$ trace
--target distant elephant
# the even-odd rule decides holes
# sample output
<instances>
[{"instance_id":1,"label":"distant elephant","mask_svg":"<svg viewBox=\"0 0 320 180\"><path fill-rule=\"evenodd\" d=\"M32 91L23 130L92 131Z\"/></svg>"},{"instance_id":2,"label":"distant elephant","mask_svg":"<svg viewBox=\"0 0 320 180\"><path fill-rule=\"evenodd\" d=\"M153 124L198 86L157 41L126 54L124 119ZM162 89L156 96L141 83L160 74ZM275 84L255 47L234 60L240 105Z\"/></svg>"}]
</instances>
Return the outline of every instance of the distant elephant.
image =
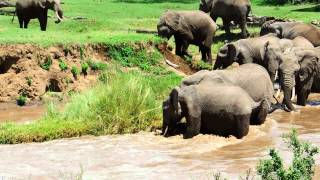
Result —
<instances>
[{"instance_id":1,"label":"distant elephant","mask_svg":"<svg viewBox=\"0 0 320 180\"><path fill-rule=\"evenodd\" d=\"M253 63L264 65L263 59L264 53L264 46L267 42L272 43L278 43L280 39L274 36L270 35L266 35L264 36L258 37L238 40L238 41L230 43L225 44L223 47L221 47L217 55L216 61L213 68L214 70L219 69L224 69L231 65L232 63L236 62L240 64Z\"/></svg>"},{"instance_id":2,"label":"distant elephant","mask_svg":"<svg viewBox=\"0 0 320 180\"><path fill-rule=\"evenodd\" d=\"M158 35L170 39L173 35L175 39L176 49L176 55L182 56L189 55L187 51L189 44L193 44L199 47L202 55L202 59L206 62L212 63L211 45L213 44L213 40L217 27L214 21L206 14L200 11L166 11L162 16L157 26Z\"/></svg>"},{"instance_id":3,"label":"distant elephant","mask_svg":"<svg viewBox=\"0 0 320 180\"><path fill-rule=\"evenodd\" d=\"M254 64L246 64L232 70L208 71L201 71L183 80L182 84L177 88L172 91L168 99L163 102L163 134L166 136L173 134L179 121L185 116L187 120L187 129L184 135L185 138L189 138L200 133L212 133L224 136L232 134L239 138L247 134L247 129L250 124L262 124L265 120L270 107L273 90L272 84L266 70L261 66ZM244 73L249 73L249 75Z\"/></svg>"},{"instance_id":4,"label":"distant elephant","mask_svg":"<svg viewBox=\"0 0 320 180\"><path fill-rule=\"evenodd\" d=\"M279 66L279 72L280 84L284 92L284 97L283 102L290 111L296 110L295 109L292 103L291 98L295 94L294 89L296 86L297 92L297 103L300 105L305 105L307 97L311 91L311 88L314 82L314 78L319 77L319 59L315 53L312 49L308 50L301 48L290 48L283 53L281 62Z\"/></svg>"},{"instance_id":5,"label":"distant elephant","mask_svg":"<svg viewBox=\"0 0 320 180\"><path fill-rule=\"evenodd\" d=\"M269 42L265 43L262 58L265 65L264 64L265 67L268 71L270 75L272 81L274 82L275 78L276 75L282 60L282 55L285 50L289 48L298 47L304 49L311 49L315 47L311 44L312 43L303 37L299 36L291 40L289 39L281 39L277 42L273 42L271 43Z\"/></svg>"},{"instance_id":6,"label":"distant elephant","mask_svg":"<svg viewBox=\"0 0 320 180\"><path fill-rule=\"evenodd\" d=\"M216 22L217 18L220 17L222 18L224 27L227 34L230 34L230 22L233 21L240 26L241 30L242 38L246 38L249 34L247 30L247 25L246 20L251 9L250 1L248 0L200 0L200 5L199 10L204 11L202 12L209 13L210 11L210 15L215 22Z\"/></svg>"},{"instance_id":7,"label":"distant elephant","mask_svg":"<svg viewBox=\"0 0 320 180\"><path fill-rule=\"evenodd\" d=\"M40 25L42 31L46 31L47 23L47 17L48 9L54 10L58 20L55 22L58 23L62 20L63 16L63 12L61 8L60 1L61 0L17 0L16 5L16 10L15 12L18 18L20 26L20 28L28 28L28 24L30 21L30 19L35 19L36 17L39 21Z\"/></svg>"},{"instance_id":8,"label":"distant elephant","mask_svg":"<svg viewBox=\"0 0 320 180\"><path fill-rule=\"evenodd\" d=\"M301 22L283 22L271 21L267 21L267 22L263 24L260 33L261 36L267 34L271 33L280 38L294 39L295 37L300 36L304 37L305 38L311 42L315 47L320 46L320 29L310 24L306 24Z\"/></svg>"}]
</instances>

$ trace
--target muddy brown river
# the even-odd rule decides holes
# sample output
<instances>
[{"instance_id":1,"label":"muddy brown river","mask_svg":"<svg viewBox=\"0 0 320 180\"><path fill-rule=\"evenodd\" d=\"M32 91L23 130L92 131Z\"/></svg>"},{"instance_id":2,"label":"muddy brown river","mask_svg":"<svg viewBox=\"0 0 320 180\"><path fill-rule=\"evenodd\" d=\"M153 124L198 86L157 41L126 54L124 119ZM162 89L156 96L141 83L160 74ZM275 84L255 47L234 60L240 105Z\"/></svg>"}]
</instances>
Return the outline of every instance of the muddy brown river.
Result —
<instances>
[{"instance_id":1,"label":"muddy brown river","mask_svg":"<svg viewBox=\"0 0 320 180\"><path fill-rule=\"evenodd\" d=\"M185 140L180 136L165 138L149 133L142 133L131 135L122 135L93 137L89 136L85 137L59 140L42 143L37 143L13 145L0 145L0 179L77 179L80 175L84 179L212 179L212 173L219 172L230 179L239 179L240 175L244 175L246 170L250 169L254 170L259 159L267 158L268 148L273 147L278 149L286 162L290 162L291 156L281 138L282 134L290 131L292 127L297 128L299 132L299 137L320 146L320 106L308 106L300 108L298 112L290 113L277 111L268 116L266 123L260 126L251 126L248 136L240 140L233 137L226 138L209 135L199 135L191 139ZM320 179L318 167L314 179ZM320 164L320 156L317 156L317 164Z\"/></svg>"}]
</instances>

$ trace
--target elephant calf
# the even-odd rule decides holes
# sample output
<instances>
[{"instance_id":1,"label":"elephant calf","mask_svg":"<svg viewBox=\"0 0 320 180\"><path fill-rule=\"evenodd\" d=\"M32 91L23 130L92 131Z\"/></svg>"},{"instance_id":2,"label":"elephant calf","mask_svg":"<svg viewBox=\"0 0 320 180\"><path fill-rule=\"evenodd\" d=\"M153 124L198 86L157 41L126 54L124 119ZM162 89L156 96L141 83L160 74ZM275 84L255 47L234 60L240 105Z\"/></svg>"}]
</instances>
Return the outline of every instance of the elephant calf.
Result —
<instances>
[{"instance_id":1,"label":"elephant calf","mask_svg":"<svg viewBox=\"0 0 320 180\"><path fill-rule=\"evenodd\" d=\"M187 51L189 44L193 44L199 46L202 56L202 60L203 60L212 64L212 60L211 47L213 43L213 39L217 28L217 26L213 20L206 14L200 11L166 11L162 16L157 26L158 35L170 39L173 35L175 39L176 49L176 55L182 56L188 55Z\"/></svg>"},{"instance_id":2,"label":"elephant calf","mask_svg":"<svg viewBox=\"0 0 320 180\"><path fill-rule=\"evenodd\" d=\"M307 24L299 22L286 22L268 21L262 25L261 32L260 30L260 35L264 35L269 33L273 34L278 37L281 38L293 39L299 36L301 36L305 38L311 42L315 47L320 46L320 29L310 24Z\"/></svg>"}]
</instances>

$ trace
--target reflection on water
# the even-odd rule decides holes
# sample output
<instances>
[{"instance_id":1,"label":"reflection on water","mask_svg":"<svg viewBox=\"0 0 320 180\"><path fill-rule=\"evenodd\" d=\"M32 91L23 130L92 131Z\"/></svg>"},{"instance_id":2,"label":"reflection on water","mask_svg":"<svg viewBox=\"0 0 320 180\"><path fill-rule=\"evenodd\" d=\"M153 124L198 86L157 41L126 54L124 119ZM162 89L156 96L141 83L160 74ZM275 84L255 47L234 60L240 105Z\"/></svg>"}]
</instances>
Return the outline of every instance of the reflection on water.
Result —
<instances>
[{"instance_id":1,"label":"reflection on water","mask_svg":"<svg viewBox=\"0 0 320 180\"><path fill-rule=\"evenodd\" d=\"M233 137L226 138L208 135L200 135L188 140L183 140L181 136L166 138L160 136L156 136L151 133L142 133L133 135L93 137L86 137L60 140L43 143L12 145L0 145L0 177L19 178L24 177L32 179L42 179L46 178L51 179L76 176L83 169L83 179L169 179L169 177L173 179L208 179L212 173L220 171L232 179L238 179L240 174L244 174L246 170L250 168L254 169L259 159L267 157L269 147L276 147L287 162L290 161L290 155L286 146L281 139L282 134L289 131L293 127L297 128L300 134L300 138L311 141L320 146L320 118L318 114L320 111L320 107L305 107L300 109L299 112L291 113L277 111L268 117L266 123L260 126L251 126L248 136L240 140Z\"/></svg>"}]
</instances>

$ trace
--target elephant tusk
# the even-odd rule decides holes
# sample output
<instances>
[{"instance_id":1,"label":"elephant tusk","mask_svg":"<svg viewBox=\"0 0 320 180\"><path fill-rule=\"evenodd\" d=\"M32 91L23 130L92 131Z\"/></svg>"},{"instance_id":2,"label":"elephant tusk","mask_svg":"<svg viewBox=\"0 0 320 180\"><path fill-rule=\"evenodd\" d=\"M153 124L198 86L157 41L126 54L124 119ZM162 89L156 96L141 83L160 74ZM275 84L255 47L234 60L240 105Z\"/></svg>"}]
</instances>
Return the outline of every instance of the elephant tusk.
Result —
<instances>
[{"instance_id":1,"label":"elephant tusk","mask_svg":"<svg viewBox=\"0 0 320 180\"><path fill-rule=\"evenodd\" d=\"M59 21L62 21L62 18L58 15L58 11L55 11L55 13Z\"/></svg>"},{"instance_id":2,"label":"elephant tusk","mask_svg":"<svg viewBox=\"0 0 320 180\"><path fill-rule=\"evenodd\" d=\"M180 66L178 65L177 65L171 62L167 59L165 60L168 65L171 66L176 69Z\"/></svg>"},{"instance_id":3,"label":"elephant tusk","mask_svg":"<svg viewBox=\"0 0 320 180\"><path fill-rule=\"evenodd\" d=\"M295 96L295 87L293 87L292 92L291 102L292 100L293 102L293 100Z\"/></svg>"},{"instance_id":4,"label":"elephant tusk","mask_svg":"<svg viewBox=\"0 0 320 180\"><path fill-rule=\"evenodd\" d=\"M280 87L277 91L276 96L274 97L279 98L281 90L280 91Z\"/></svg>"},{"instance_id":5,"label":"elephant tusk","mask_svg":"<svg viewBox=\"0 0 320 180\"><path fill-rule=\"evenodd\" d=\"M278 76L278 71L276 71L274 79L274 81L276 81Z\"/></svg>"},{"instance_id":6,"label":"elephant tusk","mask_svg":"<svg viewBox=\"0 0 320 180\"><path fill-rule=\"evenodd\" d=\"M168 130L168 126L167 125L164 133L163 136L166 136Z\"/></svg>"}]
</instances>

